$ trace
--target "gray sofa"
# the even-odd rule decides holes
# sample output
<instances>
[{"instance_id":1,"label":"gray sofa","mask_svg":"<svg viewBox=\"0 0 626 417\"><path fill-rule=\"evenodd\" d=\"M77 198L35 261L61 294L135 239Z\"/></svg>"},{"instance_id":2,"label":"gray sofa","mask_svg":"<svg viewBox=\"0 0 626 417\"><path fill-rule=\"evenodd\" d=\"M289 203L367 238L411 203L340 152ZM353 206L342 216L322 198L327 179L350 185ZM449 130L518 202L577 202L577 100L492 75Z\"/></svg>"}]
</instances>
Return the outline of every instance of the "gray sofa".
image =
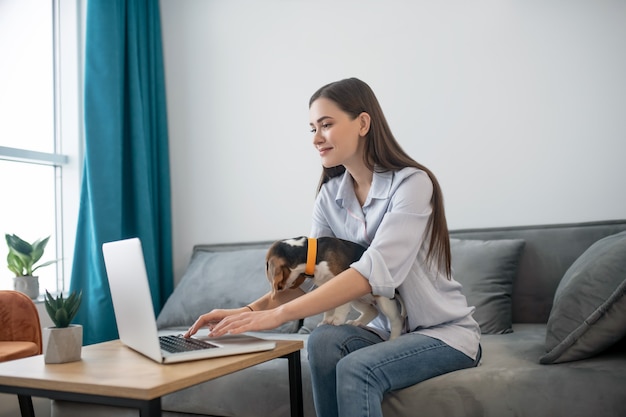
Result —
<instances>
[{"instance_id":1,"label":"gray sofa","mask_svg":"<svg viewBox=\"0 0 626 417\"><path fill-rule=\"evenodd\" d=\"M385 416L499 417L626 416L626 342L626 220L587 223L457 230L451 232L452 260L455 278L463 284L469 303L476 306L475 318L481 323L483 356L479 367L444 375L387 395L383 404ZM196 246L187 271L159 315L158 324L161 329L187 328L198 315L213 308L241 307L266 292L269 288L264 275L264 254L271 242ZM276 360L163 397L164 416L194 414L238 417L289 416L287 361ZM269 338L306 340L319 321L320 316L286 324L260 336ZM52 416L114 415L112 409L91 406L88 415L84 405L55 401ZM306 349L302 353L302 365L305 417L315 417ZM115 409L116 415L137 415L136 411Z\"/></svg>"}]
</instances>

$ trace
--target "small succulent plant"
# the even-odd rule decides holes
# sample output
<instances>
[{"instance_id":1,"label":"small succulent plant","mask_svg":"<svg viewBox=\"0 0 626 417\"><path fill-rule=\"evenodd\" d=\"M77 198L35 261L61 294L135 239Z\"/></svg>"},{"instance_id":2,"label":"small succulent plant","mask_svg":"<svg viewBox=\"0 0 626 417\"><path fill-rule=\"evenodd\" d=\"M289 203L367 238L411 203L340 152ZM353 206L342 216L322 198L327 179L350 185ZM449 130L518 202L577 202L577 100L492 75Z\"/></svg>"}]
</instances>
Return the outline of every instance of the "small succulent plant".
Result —
<instances>
[{"instance_id":1,"label":"small succulent plant","mask_svg":"<svg viewBox=\"0 0 626 417\"><path fill-rule=\"evenodd\" d=\"M82 292L79 293L73 292L66 298L61 294L56 297L54 297L46 290L44 298L45 307L49 316L57 328L67 328L76 315L78 311L82 298Z\"/></svg>"}]
</instances>

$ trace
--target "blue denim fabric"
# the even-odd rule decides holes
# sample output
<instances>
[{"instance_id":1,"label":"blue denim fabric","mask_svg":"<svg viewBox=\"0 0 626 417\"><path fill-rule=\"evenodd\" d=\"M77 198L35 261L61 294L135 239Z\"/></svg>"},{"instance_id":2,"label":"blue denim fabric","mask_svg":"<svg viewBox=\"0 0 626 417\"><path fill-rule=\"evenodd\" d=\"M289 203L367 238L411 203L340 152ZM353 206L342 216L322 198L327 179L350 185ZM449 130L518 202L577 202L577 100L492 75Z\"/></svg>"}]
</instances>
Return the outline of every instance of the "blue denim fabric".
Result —
<instances>
[{"instance_id":1,"label":"blue denim fabric","mask_svg":"<svg viewBox=\"0 0 626 417\"><path fill-rule=\"evenodd\" d=\"M391 341L385 342L376 334L364 328L351 325L334 326L324 325L315 329L309 337L307 346L312 378L314 401L318 417L382 417L381 403L385 393L407 387L436 376L458 370L476 366L481 358L474 360L439 340L416 333L405 334Z\"/></svg>"}]
</instances>

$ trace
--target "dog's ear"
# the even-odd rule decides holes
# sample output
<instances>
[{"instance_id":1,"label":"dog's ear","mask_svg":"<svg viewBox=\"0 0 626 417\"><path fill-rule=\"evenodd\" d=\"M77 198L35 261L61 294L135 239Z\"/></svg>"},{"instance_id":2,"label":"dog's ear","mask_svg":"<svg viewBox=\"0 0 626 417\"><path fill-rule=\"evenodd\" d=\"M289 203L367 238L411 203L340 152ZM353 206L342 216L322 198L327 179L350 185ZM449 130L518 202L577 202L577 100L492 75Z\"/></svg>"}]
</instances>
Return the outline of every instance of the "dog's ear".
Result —
<instances>
[{"instance_id":1,"label":"dog's ear","mask_svg":"<svg viewBox=\"0 0 626 417\"><path fill-rule=\"evenodd\" d=\"M266 272L267 278L271 286L272 290L272 298L274 298L277 292L283 290L285 284L284 282L285 280L283 272L284 267L283 263L279 257L274 256L270 256L267 261L266 266Z\"/></svg>"},{"instance_id":2,"label":"dog's ear","mask_svg":"<svg viewBox=\"0 0 626 417\"><path fill-rule=\"evenodd\" d=\"M281 268L282 272L281 289L282 290L287 289L288 281L291 274L291 269L285 264L283 264Z\"/></svg>"}]
</instances>

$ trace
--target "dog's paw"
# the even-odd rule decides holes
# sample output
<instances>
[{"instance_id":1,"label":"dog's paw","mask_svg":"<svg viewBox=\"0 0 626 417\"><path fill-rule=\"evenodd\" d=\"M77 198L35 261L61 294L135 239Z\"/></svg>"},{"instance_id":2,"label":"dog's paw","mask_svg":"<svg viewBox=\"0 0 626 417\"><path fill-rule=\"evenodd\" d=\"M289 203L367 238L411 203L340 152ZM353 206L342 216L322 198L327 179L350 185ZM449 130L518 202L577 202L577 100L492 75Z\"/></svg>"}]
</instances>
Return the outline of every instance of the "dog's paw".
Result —
<instances>
[{"instance_id":1,"label":"dog's paw","mask_svg":"<svg viewBox=\"0 0 626 417\"><path fill-rule=\"evenodd\" d=\"M318 325L328 324L329 325L336 325L334 326L340 325L344 323L344 321L339 318L332 316L331 316L323 319Z\"/></svg>"},{"instance_id":2,"label":"dog's paw","mask_svg":"<svg viewBox=\"0 0 626 417\"><path fill-rule=\"evenodd\" d=\"M350 320L346 321L346 324L355 326L359 326L362 325L362 322L358 320Z\"/></svg>"}]
</instances>

